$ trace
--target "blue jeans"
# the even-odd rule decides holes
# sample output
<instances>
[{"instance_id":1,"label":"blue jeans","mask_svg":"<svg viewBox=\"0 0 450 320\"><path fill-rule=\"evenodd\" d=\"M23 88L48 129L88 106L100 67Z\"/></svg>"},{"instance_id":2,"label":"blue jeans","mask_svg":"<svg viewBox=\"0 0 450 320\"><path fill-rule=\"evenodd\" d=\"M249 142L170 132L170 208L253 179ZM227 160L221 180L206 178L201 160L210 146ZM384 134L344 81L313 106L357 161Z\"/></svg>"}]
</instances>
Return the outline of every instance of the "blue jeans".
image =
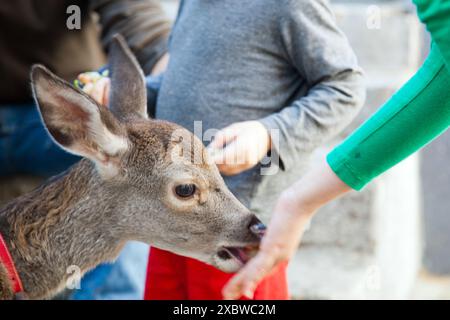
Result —
<instances>
[{"instance_id":1,"label":"blue jeans","mask_svg":"<svg viewBox=\"0 0 450 320\"><path fill-rule=\"evenodd\" d=\"M34 104L18 106L0 106L0 176L10 176L18 174L26 174L47 177L60 173L78 161L79 157L70 154L59 148L51 139L42 125L38 111ZM73 292L72 299L142 299L143 295L148 252L148 246L140 243L129 243L124 249L116 262L112 264L103 264L85 275L81 283L81 289Z\"/></svg>"}]
</instances>

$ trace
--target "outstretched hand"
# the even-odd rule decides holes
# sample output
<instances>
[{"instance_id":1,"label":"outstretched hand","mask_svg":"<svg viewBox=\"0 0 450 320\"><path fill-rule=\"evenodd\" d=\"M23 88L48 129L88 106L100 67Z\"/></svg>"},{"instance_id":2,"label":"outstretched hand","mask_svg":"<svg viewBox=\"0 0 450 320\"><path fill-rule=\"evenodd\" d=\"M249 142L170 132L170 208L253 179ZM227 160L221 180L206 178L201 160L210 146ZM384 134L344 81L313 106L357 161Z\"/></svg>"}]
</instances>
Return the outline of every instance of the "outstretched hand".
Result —
<instances>
[{"instance_id":1,"label":"outstretched hand","mask_svg":"<svg viewBox=\"0 0 450 320\"><path fill-rule=\"evenodd\" d=\"M312 212L304 212L304 214L299 214L296 199L290 198L296 195L291 195L287 191L279 199L274 211L273 218L261 243L259 253L247 263L241 271L230 280L223 290L223 295L225 299L238 299L242 296L252 298L258 284L267 276L271 274L278 265L289 262L294 255L299 245L304 230L312 216Z\"/></svg>"},{"instance_id":2,"label":"outstretched hand","mask_svg":"<svg viewBox=\"0 0 450 320\"><path fill-rule=\"evenodd\" d=\"M299 245L306 226L320 207L352 189L338 178L324 160L311 170L298 182L282 193L275 207L273 215L265 236L262 240L259 253L244 266L244 268L227 283L222 292L225 299L237 299L243 296L252 298L257 285L274 270L277 265L288 262L294 255Z\"/></svg>"}]
</instances>

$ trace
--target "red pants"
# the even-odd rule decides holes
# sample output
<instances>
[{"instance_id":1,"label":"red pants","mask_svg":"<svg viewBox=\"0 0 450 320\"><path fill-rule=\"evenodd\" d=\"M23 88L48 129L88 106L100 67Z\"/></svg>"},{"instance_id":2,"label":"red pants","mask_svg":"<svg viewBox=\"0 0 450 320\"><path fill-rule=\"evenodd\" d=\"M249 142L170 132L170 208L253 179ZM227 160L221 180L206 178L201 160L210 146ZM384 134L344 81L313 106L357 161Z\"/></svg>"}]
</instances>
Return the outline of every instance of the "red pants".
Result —
<instances>
[{"instance_id":1,"label":"red pants","mask_svg":"<svg viewBox=\"0 0 450 320\"><path fill-rule=\"evenodd\" d=\"M196 260L184 257L152 247L148 265L145 295L145 300L223 300L221 290L227 282L233 275L225 273L213 267ZM255 292L254 300L285 300L289 299L286 276L286 266L281 266L273 273L262 281Z\"/></svg>"}]
</instances>

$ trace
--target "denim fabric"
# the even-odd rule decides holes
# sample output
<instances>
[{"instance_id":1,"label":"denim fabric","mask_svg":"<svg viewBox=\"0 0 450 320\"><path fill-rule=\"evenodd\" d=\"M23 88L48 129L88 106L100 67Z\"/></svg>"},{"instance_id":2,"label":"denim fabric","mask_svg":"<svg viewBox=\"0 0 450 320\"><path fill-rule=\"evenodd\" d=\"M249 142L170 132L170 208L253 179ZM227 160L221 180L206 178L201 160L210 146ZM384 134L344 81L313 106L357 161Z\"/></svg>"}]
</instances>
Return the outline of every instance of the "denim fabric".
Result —
<instances>
[{"instance_id":1,"label":"denim fabric","mask_svg":"<svg viewBox=\"0 0 450 320\"><path fill-rule=\"evenodd\" d=\"M137 242L129 242L122 251L118 259L112 264L102 264L84 276L81 283L81 289L74 291L71 300L138 300L143 299L149 248L149 246L145 244Z\"/></svg>"},{"instance_id":2,"label":"denim fabric","mask_svg":"<svg viewBox=\"0 0 450 320\"><path fill-rule=\"evenodd\" d=\"M70 154L57 147L50 138L42 124L36 107L32 104L28 105L16 106L0 106L0 176L8 176L18 174L27 174L48 177L59 173L78 161L80 158Z\"/></svg>"},{"instance_id":3,"label":"denim fabric","mask_svg":"<svg viewBox=\"0 0 450 320\"><path fill-rule=\"evenodd\" d=\"M23 105L0 106L0 176L10 176L18 174L27 174L48 177L59 173L78 161L79 157L69 154L57 146L51 139L43 126L35 104ZM130 243L125 247L117 261L113 264L104 264L91 271L82 279L81 290L76 290L70 298L75 299L142 299L143 295L148 252L148 246L140 243Z\"/></svg>"}]
</instances>

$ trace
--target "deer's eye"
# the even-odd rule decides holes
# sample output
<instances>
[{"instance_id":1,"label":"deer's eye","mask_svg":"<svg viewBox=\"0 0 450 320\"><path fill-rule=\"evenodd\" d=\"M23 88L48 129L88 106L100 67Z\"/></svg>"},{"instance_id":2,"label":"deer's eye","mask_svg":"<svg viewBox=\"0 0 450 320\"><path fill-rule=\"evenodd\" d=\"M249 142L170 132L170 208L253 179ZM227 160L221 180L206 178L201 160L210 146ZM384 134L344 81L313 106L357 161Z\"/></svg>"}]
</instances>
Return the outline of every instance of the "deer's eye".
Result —
<instances>
[{"instance_id":1,"label":"deer's eye","mask_svg":"<svg viewBox=\"0 0 450 320\"><path fill-rule=\"evenodd\" d=\"M175 191L176 195L182 198L188 198L194 195L194 194L196 190L196 186L193 184L184 184L176 186Z\"/></svg>"}]
</instances>

